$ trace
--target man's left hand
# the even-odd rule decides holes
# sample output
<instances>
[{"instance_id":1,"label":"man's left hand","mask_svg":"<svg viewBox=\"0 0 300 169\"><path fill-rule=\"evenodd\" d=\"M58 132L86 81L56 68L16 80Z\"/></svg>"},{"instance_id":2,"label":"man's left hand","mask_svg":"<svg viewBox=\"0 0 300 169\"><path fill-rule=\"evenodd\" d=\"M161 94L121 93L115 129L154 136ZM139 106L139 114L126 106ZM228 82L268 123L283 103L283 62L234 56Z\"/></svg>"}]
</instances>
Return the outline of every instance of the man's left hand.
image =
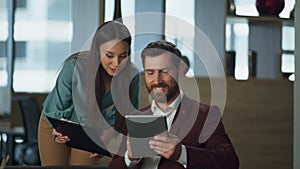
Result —
<instances>
[{"instance_id":1,"label":"man's left hand","mask_svg":"<svg viewBox=\"0 0 300 169\"><path fill-rule=\"evenodd\" d=\"M168 135L156 135L153 140L149 141L150 147L152 149L157 153L164 157L165 158L171 160L178 160L181 154L182 148L180 141L177 136L170 134Z\"/></svg>"}]
</instances>

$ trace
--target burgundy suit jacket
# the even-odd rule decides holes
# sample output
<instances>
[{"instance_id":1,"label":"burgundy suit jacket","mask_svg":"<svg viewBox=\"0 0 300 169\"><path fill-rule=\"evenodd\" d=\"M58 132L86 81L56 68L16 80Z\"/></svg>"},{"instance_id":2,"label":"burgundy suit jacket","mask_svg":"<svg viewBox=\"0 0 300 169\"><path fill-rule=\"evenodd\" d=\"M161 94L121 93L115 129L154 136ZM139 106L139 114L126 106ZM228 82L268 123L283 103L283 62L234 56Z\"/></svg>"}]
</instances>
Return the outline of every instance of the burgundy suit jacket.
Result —
<instances>
[{"instance_id":1,"label":"burgundy suit jacket","mask_svg":"<svg viewBox=\"0 0 300 169\"><path fill-rule=\"evenodd\" d=\"M221 118L221 113L218 107L203 104L184 96L174 118L170 131L170 133L174 134L181 140L181 144L185 145L187 152L187 168L192 169L239 169L239 159L229 138L224 128ZM108 168L113 169L126 169L127 167L125 163L124 156L115 155L112 160ZM160 162L158 168L163 169L175 169L184 168L180 163L166 159L162 157ZM118 154L125 154L126 148L126 137L124 137ZM141 110L143 114L153 114L149 106ZM133 168L141 168L142 161L136 166Z\"/></svg>"}]
</instances>

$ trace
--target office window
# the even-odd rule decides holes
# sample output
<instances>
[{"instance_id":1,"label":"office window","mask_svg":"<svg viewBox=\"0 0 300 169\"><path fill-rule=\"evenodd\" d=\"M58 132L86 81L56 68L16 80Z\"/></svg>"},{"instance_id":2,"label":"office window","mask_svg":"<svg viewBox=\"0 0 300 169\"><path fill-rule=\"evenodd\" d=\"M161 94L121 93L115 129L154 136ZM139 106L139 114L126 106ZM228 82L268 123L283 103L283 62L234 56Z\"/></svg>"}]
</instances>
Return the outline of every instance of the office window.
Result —
<instances>
[{"instance_id":1,"label":"office window","mask_svg":"<svg viewBox=\"0 0 300 169\"><path fill-rule=\"evenodd\" d=\"M283 10L279 15L279 17L284 18L290 18L291 11L293 10L295 4L295 0L285 0L285 6Z\"/></svg>"},{"instance_id":2,"label":"office window","mask_svg":"<svg viewBox=\"0 0 300 169\"><path fill-rule=\"evenodd\" d=\"M122 17L126 17L131 16L135 14L135 0L122 0L121 3L121 11ZM113 19L114 13L114 9L115 1L113 0L106 0L105 3L105 16L104 21L109 21Z\"/></svg>"},{"instance_id":3,"label":"office window","mask_svg":"<svg viewBox=\"0 0 300 169\"><path fill-rule=\"evenodd\" d=\"M18 8L26 7L27 5L27 0L16 0L15 2L15 6Z\"/></svg>"},{"instance_id":4,"label":"office window","mask_svg":"<svg viewBox=\"0 0 300 169\"><path fill-rule=\"evenodd\" d=\"M283 26L282 29L282 48L285 52L287 50L294 51L295 49L295 27L293 26Z\"/></svg>"},{"instance_id":5,"label":"office window","mask_svg":"<svg viewBox=\"0 0 300 169\"><path fill-rule=\"evenodd\" d=\"M194 53L193 49L194 43L195 29L189 29L187 28L192 28L194 26L187 26L181 23L186 23L186 22L191 25L195 25L195 4L194 0L188 0L184 1L180 0L166 0L166 15L170 15L171 17L170 18L166 17L165 26L165 34L168 35L173 35L171 36L166 36L165 39L176 44L179 49L181 50L182 54L183 55L187 56L190 62L190 69L187 73L186 75L190 77L194 77Z\"/></svg>"},{"instance_id":6,"label":"office window","mask_svg":"<svg viewBox=\"0 0 300 169\"><path fill-rule=\"evenodd\" d=\"M106 0L105 2L105 6L104 10L105 10L104 18L104 22L109 21L113 19L114 11L114 0ZM121 12L123 13L122 10Z\"/></svg>"},{"instance_id":7,"label":"office window","mask_svg":"<svg viewBox=\"0 0 300 169\"><path fill-rule=\"evenodd\" d=\"M295 79L294 73L295 71L295 57L294 53L295 47L295 27L293 26L288 25L282 27L282 52L283 50L281 57L281 70L284 75L288 76L289 80L294 81Z\"/></svg>"},{"instance_id":8,"label":"office window","mask_svg":"<svg viewBox=\"0 0 300 169\"><path fill-rule=\"evenodd\" d=\"M15 11L15 30L14 34L15 46L15 55L16 55L14 64L13 85L14 92L37 92L41 93L48 92L53 88L58 70L64 60L70 53L70 45L72 38L71 4L72 0L27 0L22 3L22 7L16 7Z\"/></svg>"},{"instance_id":9,"label":"office window","mask_svg":"<svg viewBox=\"0 0 300 169\"><path fill-rule=\"evenodd\" d=\"M234 1L236 8L236 14L238 15L253 16L257 16L259 15L257 11L255 6L256 0L234 0Z\"/></svg>"},{"instance_id":10,"label":"office window","mask_svg":"<svg viewBox=\"0 0 300 169\"><path fill-rule=\"evenodd\" d=\"M134 51L135 37L135 31L134 26L130 25L133 23L127 23L125 22L128 21L130 22L131 19L134 18L135 10L135 0L122 0L121 3L121 12L122 18L128 18L124 20L123 19L124 24L129 28L129 26L131 27L132 41L131 49L132 53L131 61L134 62L134 57L135 49ZM106 0L105 3L105 11L104 22L113 20L114 13L114 9L115 1L113 0Z\"/></svg>"},{"instance_id":11,"label":"office window","mask_svg":"<svg viewBox=\"0 0 300 169\"><path fill-rule=\"evenodd\" d=\"M234 75L235 79L240 80L246 80L249 78L248 55L248 49L249 41L248 43L249 35L249 25L245 22L244 24L243 22L239 23L234 23L228 22L226 25L226 51L235 51L235 66Z\"/></svg>"},{"instance_id":12,"label":"office window","mask_svg":"<svg viewBox=\"0 0 300 169\"><path fill-rule=\"evenodd\" d=\"M6 116L11 110L11 86L10 88L11 80L10 76L11 74L11 57L9 57L8 46L11 41L11 37L9 37L8 23L9 17L8 19L9 5L10 1L8 0L0 0L0 116Z\"/></svg>"},{"instance_id":13,"label":"office window","mask_svg":"<svg viewBox=\"0 0 300 169\"><path fill-rule=\"evenodd\" d=\"M249 37L252 35L249 35L249 26L251 26L251 21L250 23L247 16L260 16L259 15L255 7L256 0L234 0L236 8L236 15L246 16L246 17L241 17L237 19L233 17L231 18L227 18L226 31L226 51L236 51L235 74L235 78L238 79L245 80L249 78L249 71L248 51ZM283 26L282 27L282 41L280 42L282 45L281 66L281 71L284 73L290 73L294 68L294 52L293 54L295 43L294 41L295 37L295 30L292 21L282 19ZM293 9L295 4L295 0L285 0L285 6L283 10L279 15L279 17L284 18L290 18L290 14ZM259 18L257 17L257 21L261 23ZM251 17L255 22L255 17ZM268 19L268 17L265 18ZM280 19L277 20L280 21Z\"/></svg>"},{"instance_id":14,"label":"office window","mask_svg":"<svg viewBox=\"0 0 300 169\"><path fill-rule=\"evenodd\" d=\"M7 48L8 32L8 18L7 1L5 0L0 0L0 41L0 87L6 87L8 84L8 69L7 65L8 63Z\"/></svg>"},{"instance_id":15,"label":"office window","mask_svg":"<svg viewBox=\"0 0 300 169\"><path fill-rule=\"evenodd\" d=\"M282 53L282 58L281 71L284 73L292 73L290 74L294 73L295 69L295 60L294 60L295 58L293 54L288 54L284 53L283 55Z\"/></svg>"}]
</instances>

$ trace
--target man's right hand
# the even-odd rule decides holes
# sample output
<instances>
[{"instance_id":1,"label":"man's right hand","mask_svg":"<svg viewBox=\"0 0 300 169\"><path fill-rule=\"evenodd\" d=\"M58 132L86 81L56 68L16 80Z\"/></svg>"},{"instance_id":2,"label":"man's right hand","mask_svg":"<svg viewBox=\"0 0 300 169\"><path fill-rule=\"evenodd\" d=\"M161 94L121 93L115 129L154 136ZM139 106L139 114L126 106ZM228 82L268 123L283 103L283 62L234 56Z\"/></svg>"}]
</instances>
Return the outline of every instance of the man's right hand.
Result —
<instances>
[{"instance_id":1,"label":"man's right hand","mask_svg":"<svg viewBox=\"0 0 300 169\"><path fill-rule=\"evenodd\" d=\"M53 128L52 134L54 141L58 143L66 143L66 142L71 140L67 137L69 136L64 136L63 134L58 132L54 129Z\"/></svg>"}]
</instances>

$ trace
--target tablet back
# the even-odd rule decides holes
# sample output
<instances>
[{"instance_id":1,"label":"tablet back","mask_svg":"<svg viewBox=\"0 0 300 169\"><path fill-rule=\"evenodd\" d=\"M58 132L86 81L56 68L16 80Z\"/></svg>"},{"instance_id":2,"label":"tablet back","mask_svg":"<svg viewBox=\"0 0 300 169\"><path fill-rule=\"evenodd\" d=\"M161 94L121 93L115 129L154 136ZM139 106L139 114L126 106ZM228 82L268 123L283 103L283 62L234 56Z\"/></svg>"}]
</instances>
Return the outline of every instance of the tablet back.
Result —
<instances>
[{"instance_id":1,"label":"tablet back","mask_svg":"<svg viewBox=\"0 0 300 169\"><path fill-rule=\"evenodd\" d=\"M167 128L166 117L165 116L143 115L127 115L126 117L125 115L126 121L126 123L130 139L131 148L134 155L134 156L138 156L149 157L154 155L158 154L152 150L149 146L149 142L155 135L162 134L167 134L168 132Z\"/></svg>"},{"instance_id":2,"label":"tablet back","mask_svg":"<svg viewBox=\"0 0 300 169\"><path fill-rule=\"evenodd\" d=\"M109 153L104 143L102 141L99 134L93 128L81 125L78 123L57 119L50 117L47 116L47 118L55 129L59 132L69 137L70 139L71 140L66 143L67 146L78 149L83 150L94 153L96 153L111 157L110 151Z\"/></svg>"}]
</instances>

